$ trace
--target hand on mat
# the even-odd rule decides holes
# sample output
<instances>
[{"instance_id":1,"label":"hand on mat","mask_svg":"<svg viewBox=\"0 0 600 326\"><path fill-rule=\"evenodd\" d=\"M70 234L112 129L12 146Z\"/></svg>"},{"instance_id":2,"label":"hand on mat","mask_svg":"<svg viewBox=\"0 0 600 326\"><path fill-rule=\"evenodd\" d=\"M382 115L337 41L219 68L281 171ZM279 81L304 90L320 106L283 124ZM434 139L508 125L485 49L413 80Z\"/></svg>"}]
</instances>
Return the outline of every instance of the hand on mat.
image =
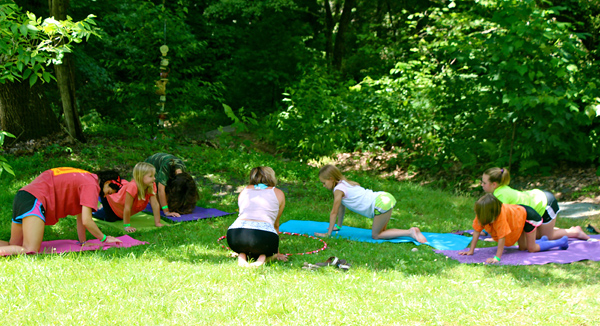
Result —
<instances>
[{"instance_id":1,"label":"hand on mat","mask_svg":"<svg viewBox=\"0 0 600 326\"><path fill-rule=\"evenodd\" d=\"M466 251L462 252L459 252L459 255L473 255L473 252L471 251Z\"/></svg>"},{"instance_id":2,"label":"hand on mat","mask_svg":"<svg viewBox=\"0 0 600 326\"><path fill-rule=\"evenodd\" d=\"M275 253L274 258L280 261L284 261L284 262L288 261L288 256L284 254L276 254Z\"/></svg>"},{"instance_id":3,"label":"hand on mat","mask_svg":"<svg viewBox=\"0 0 600 326\"><path fill-rule=\"evenodd\" d=\"M326 233L322 233L317 232L313 233L316 235L314 236L322 237L326 237L330 236Z\"/></svg>"},{"instance_id":4,"label":"hand on mat","mask_svg":"<svg viewBox=\"0 0 600 326\"><path fill-rule=\"evenodd\" d=\"M499 263L499 261L493 258L489 258L487 259L486 260L486 264L494 264Z\"/></svg>"},{"instance_id":5,"label":"hand on mat","mask_svg":"<svg viewBox=\"0 0 600 326\"><path fill-rule=\"evenodd\" d=\"M84 242L86 243L82 244L82 247L88 247L92 246L97 247L100 245L96 243L92 243Z\"/></svg>"},{"instance_id":6,"label":"hand on mat","mask_svg":"<svg viewBox=\"0 0 600 326\"><path fill-rule=\"evenodd\" d=\"M136 228L129 226L130 227L125 227L124 230L129 233L135 232L136 230Z\"/></svg>"},{"instance_id":7,"label":"hand on mat","mask_svg":"<svg viewBox=\"0 0 600 326\"><path fill-rule=\"evenodd\" d=\"M166 215L164 216L179 217L180 217L180 214L176 212L168 212L164 214Z\"/></svg>"}]
</instances>

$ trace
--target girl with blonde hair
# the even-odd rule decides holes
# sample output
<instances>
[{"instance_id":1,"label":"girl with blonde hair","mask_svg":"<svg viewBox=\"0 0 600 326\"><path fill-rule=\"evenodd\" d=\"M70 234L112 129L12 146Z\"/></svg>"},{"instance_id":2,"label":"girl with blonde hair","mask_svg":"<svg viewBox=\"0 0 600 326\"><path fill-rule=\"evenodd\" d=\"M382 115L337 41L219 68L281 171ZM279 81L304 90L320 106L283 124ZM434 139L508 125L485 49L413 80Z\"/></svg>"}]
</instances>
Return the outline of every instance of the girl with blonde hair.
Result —
<instances>
[{"instance_id":1,"label":"girl with blonde hair","mask_svg":"<svg viewBox=\"0 0 600 326\"><path fill-rule=\"evenodd\" d=\"M160 209L159 204L156 198L155 171L154 165L144 162L138 162L133 169L133 180L129 182L123 180L123 187L119 192L102 199L103 209L104 213L99 212L94 217L110 222L122 220L124 225L125 232L135 232L137 229L131 226L130 217L145 209L149 201L153 210L155 226L162 227L163 225L160 220Z\"/></svg>"},{"instance_id":2,"label":"girl with blonde hair","mask_svg":"<svg viewBox=\"0 0 600 326\"><path fill-rule=\"evenodd\" d=\"M387 225L390 219L396 200L392 195L386 192L377 192L361 187L358 183L351 181L344 177L338 168L332 165L327 165L319 170L319 178L325 188L333 191L334 199L333 207L330 214L328 233L314 233L318 236L330 236L335 229L341 227L346 207L354 212L369 218L373 218L372 235L372 239L390 239L405 236L410 237L421 243L425 243L427 240L418 227L413 227L407 230L399 229L387 229ZM339 225L335 223L337 218Z\"/></svg>"}]
</instances>

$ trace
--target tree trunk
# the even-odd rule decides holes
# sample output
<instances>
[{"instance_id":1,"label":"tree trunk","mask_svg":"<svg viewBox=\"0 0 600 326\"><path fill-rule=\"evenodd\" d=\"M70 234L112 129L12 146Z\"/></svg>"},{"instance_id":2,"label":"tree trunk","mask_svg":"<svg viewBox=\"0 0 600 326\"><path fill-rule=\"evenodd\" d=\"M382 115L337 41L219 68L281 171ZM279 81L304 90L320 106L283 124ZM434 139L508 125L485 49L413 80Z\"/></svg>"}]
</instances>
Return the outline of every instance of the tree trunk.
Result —
<instances>
[{"instance_id":1,"label":"tree trunk","mask_svg":"<svg viewBox=\"0 0 600 326\"><path fill-rule=\"evenodd\" d=\"M84 143L85 139L79 118L75 90L75 86L73 68L73 61L70 53L66 53L62 60L62 64L58 65L54 65L58 87L60 92L64 115L65 122L68 131L71 136ZM66 12L69 5L69 0L49 0L50 15L59 20L66 20Z\"/></svg>"},{"instance_id":2,"label":"tree trunk","mask_svg":"<svg viewBox=\"0 0 600 326\"><path fill-rule=\"evenodd\" d=\"M43 95L41 82L37 83L31 88L26 80L25 82L0 83L0 125L4 131L10 132L16 136L18 140L37 139L60 131L58 120L54 113L47 104L47 102Z\"/></svg>"},{"instance_id":3,"label":"tree trunk","mask_svg":"<svg viewBox=\"0 0 600 326\"><path fill-rule=\"evenodd\" d=\"M345 0L343 8L338 27L338 31L336 36L335 41L333 52L333 65L337 70L341 70L342 66L342 62L344 54L345 42L345 37L351 21L352 9L355 6L356 0Z\"/></svg>"},{"instance_id":4,"label":"tree trunk","mask_svg":"<svg viewBox=\"0 0 600 326\"><path fill-rule=\"evenodd\" d=\"M325 15L325 19L326 23L325 28L325 36L326 42L325 46L326 54L326 59L328 63L332 63L331 59L333 54L332 38L333 32L335 26L332 12L329 0L324 0Z\"/></svg>"}]
</instances>

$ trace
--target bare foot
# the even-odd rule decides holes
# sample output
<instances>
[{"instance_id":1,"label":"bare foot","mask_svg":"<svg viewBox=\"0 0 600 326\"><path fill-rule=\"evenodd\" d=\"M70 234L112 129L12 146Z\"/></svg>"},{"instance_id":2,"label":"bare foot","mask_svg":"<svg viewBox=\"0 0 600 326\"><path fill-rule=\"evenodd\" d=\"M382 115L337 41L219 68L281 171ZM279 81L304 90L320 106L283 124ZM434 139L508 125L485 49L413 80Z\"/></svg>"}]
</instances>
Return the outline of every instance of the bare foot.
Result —
<instances>
[{"instance_id":1,"label":"bare foot","mask_svg":"<svg viewBox=\"0 0 600 326\"><path fill-rule=\"evenodd\" d=\"M574 231L578 233L578 235L576 236L578 239L587 240L590 238L582 229L580 226L574 226L569 229L570 231Z\"/></svg>"},{"instance_id":2,"label":"bare foot","mask_svg":"<svg viewBox=\"0 0 600 326\"><path fill-rule=\"evenodd\" d=\"M427 240L418 227L413 227L409 229L411 237L421 243L423 243L427 242Z\"/></svg>"},{"instance_id":3,"label":"bare foot","mask_svg":"<svg viewBox=\"0 0 600 326\"><path fill-rule=\"evenodd\" d=\"M259 267L263 265L265 263L261 261L256 261L248 265L248 267Z\"/></svg>"},{"instance_id":4,"label":"bare foot","mask_svg":"<svg viewBox=\"0 0 600 326\"><path fill-rule=\"evenodd\" d=\"M246 255L242 253L238 255L238 266L241 267L248 267L249 265L246 259Z\"/></svg>"}]
</instances>

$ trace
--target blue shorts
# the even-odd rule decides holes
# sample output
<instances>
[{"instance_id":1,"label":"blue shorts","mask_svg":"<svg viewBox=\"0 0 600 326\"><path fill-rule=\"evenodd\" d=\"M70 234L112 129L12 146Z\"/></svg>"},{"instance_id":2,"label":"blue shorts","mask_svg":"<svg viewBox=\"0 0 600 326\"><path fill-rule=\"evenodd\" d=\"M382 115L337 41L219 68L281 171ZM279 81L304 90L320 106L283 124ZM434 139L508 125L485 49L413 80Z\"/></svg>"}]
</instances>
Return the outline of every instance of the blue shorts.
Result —
<instances>
[{"instance_id":1,"label":"blue shorts","mask_svg":"<svg viewBox=\"0 0 600 326\"><path fill-rule=\"evenodd\" d=\"M39 217L42 221L46 222L45 217L45 210L41 202L35 197L26 191L20 190L15 196L13 203L13 213L12 222L17 224L21 224L24 217L31 216L35 216Z\"/></svg>"}]
</instances>

